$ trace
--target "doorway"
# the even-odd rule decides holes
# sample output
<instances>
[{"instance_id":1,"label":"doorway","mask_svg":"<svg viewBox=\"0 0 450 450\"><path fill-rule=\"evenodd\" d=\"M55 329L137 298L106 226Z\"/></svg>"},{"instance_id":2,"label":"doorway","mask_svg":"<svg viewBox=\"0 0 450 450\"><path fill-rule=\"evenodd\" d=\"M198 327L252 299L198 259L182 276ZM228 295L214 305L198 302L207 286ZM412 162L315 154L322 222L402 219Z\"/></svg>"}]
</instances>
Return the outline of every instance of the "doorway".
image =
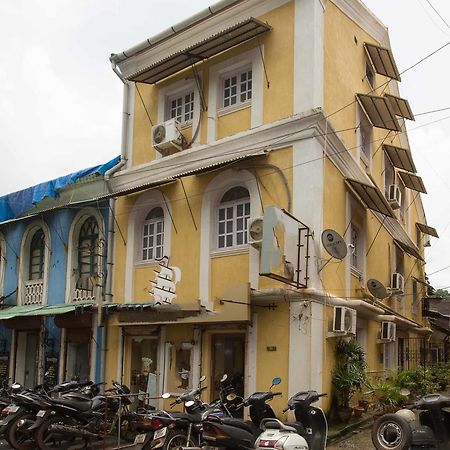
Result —
<instances>
[{"instance_id":1,"label":"doorway","mask_svg":"<svg viewBox=\"0 0 450 450\"><path fill-rule=\"evenodd\" d=\"M39 335L37 331L19 331L18 334L16 358L15 382L19 383L29 389L33 389L37 383L38 369L37 369L39 357Z\"/></svg>"}]
</instances>

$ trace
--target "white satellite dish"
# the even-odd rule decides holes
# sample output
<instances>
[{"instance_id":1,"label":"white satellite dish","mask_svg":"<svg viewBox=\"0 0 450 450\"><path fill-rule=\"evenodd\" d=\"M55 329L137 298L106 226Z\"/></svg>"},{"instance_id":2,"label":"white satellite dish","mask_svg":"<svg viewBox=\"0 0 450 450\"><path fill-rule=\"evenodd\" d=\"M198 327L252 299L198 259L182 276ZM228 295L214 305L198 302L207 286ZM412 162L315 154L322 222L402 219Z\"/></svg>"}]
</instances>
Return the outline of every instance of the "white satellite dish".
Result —
<instances>
[{"instance_id":1,"label":"white satellite dish","mask_svg":"<svg viewBox=\"0 0 450 450\"><path fill-rule=\"evenodd\" d=\"M321 239L323 245L326 251L333 257L337 259L341 260L345 258L347 254L347 246L343 238L339 233L331 229L327 229L322 232Z\"/></svg>"},{"instance_id":2,"label":"white satellite dish","mask_svg":"<svg viewBox=\"0 0 450 450\"><path fill-rule=\"evenodd\" d=\"M369 279L367 282L367 287L369 291L375 298L382 299L386 298L389 294L385 286L379 281L375 279Z\"/></svg>"}]
</instances>

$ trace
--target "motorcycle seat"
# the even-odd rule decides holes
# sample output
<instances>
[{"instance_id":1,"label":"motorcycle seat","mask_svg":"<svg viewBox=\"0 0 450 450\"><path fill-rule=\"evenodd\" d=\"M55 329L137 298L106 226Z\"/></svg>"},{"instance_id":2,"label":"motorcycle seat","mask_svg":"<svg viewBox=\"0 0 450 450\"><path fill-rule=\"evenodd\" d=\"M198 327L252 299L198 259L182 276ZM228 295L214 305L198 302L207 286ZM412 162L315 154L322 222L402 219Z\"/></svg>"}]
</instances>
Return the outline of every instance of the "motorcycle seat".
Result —
<instances>
[{"instance_id":1,"label":"motorcycle seat","mask_svg":"<svg viewBox=\"0 0 450 450\"><path fill-rule=\"evenodd\" d=\"M252 434L255 433L256 429L252 422L245 421L238 419L226 417L226 418L221 419L221 422L226 425L232 426L243 429L243 430L248 432Z\"/></svg>"},{"instance_id":2,"label":"motorcycle seat","mask_svg":"<svg viewBox=\"0 0 450 450\"><path fill-rule=\"evenodd\" d=\"M199 414L192 414L180 412L176 412L169 414L176 419L185 420L189 422L200 422L201 420L201 415Z\"/></svg>"},{"instance_id":3,"label":"motorcycle seat","mask_svg":"<svg viewBox=\"0 0 450 450\"><path fill-rule=\"evenodd\" d=\"M92 401L90 400L83 400L71 398L55 398L57 399L53 399L53 403L64 406L76 409L82 412L89 411L92 407Z\"/></svg>"},{"instance_id":4,"label":"motorcycle seat","mask_svg":"<svg viewBox=\"0 0 450 450\"><path fill-rule=\"evenodd\" d=\"M306 431L303 425L299 422L284 422L284 424L291 427L295 429L298 434L303 437L306 436Z\"/></svg>"}]
</instances>

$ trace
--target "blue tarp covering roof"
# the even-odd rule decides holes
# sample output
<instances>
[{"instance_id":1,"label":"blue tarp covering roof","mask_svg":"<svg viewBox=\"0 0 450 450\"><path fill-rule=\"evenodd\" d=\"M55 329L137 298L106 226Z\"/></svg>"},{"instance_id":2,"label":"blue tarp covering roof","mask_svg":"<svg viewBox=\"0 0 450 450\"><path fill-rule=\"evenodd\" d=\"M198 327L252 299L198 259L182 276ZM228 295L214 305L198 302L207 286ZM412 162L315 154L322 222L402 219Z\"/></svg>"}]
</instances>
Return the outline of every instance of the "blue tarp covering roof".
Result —
<instances>
[{"instance_id":1,"label":"blue tarp covering roof","mask_svg":"<svg viewBox=\"0 0 450 450\"><path fill-rule=\"evenodd\" d=\"M21 215L32 208L36 204L48 197L56 198L65 187L82 179L94 175L103 175L111 168L118 164L120 160L120 156L118 156L104 164L82 170L45 182L39 184L35 186L0 197L0 223L12 219Z\"/></svg>"}]
</instances>

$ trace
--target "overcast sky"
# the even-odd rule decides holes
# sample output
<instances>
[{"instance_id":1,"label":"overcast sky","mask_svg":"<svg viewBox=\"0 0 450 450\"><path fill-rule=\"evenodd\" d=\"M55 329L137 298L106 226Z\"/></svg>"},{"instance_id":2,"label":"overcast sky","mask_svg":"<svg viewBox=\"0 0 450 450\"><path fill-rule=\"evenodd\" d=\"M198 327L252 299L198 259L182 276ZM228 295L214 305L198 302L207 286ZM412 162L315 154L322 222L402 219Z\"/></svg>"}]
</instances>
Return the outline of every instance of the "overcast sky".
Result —
<instances>
[{"instance_id":1,"label":"overcast sky","mask_svg":"<svg viewBox=\"0 0 450 450\"><path fill-rule=\"evenodd\" d=\"M120 153L122 84L111 69L108 55L125 50L208 6L213 1L140 0L0 0L0 55L0 196L76 170L107 161ZM448 199L450 188L450 161L448 154L450 147L450 109L439 113L420 115L409 127L409 138L419 175L423 177L428 193L423 196L429 224L437 228L441 238L432 240L432 246L427 253L427 273L431 274L450 265L450 238L450 205ZM450 40L450 1L442 0L364 0L373 12L390 30L391 43L398 67L403 71ZM418 114L441 108L450 108L450 91L448 87L450 52L450 45L404 74L400 86L401 95L409 100L414 113ZM436 288L450 286L450 267L429 277ZM442 17L433 10L432 5Z\"/></svg>"}]
</instances>

